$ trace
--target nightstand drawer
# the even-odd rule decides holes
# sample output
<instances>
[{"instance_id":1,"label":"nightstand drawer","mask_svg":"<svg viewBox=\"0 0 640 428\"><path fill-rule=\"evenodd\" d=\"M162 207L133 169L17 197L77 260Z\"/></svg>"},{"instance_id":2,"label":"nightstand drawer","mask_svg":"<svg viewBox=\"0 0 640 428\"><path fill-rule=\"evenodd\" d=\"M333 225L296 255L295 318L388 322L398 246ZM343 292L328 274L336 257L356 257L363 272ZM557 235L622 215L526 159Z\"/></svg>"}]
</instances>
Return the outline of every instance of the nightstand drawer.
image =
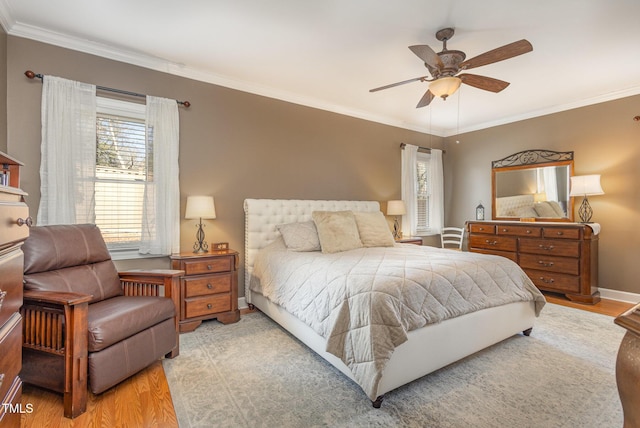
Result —
<instances>
[{"instance_id":1,"label":"nightstand drawer","mask_svg":"<svg viewBox=\"0 0 640 428\"><path fill-rule=\"evenodd\" d=\"M185 286L185 297L187 298L197 296L221 293L229 293L231 289L232 278L231 273L224 273L222 274L207 275L191 278L184 278Z\"/></svg>"},{"instance_id":2,"label":"nightstand drawer","mask_svg":"<svg viewBox=\"0 0 640 428\"><path fill-rule=\"evenodd\" d=\"M231 294L220 294L218 295L214 295L210 297L201 297L189 299L185 299L185 314L187 318L203 316L223 312L231 311Z\"/></svg>"},{"instance_id":3,"label":"nightstand drawer","mask_svg":"<svg viewBox=\"0 0 640 428\"><path fill-rule=\"evenodd\" d=\"M193 275L211 273L233 271L233 256L226 256L224 257L219 257L207 259L189 260L184 261L184 269L186 275Z\"/></svg>"}]
</instances>

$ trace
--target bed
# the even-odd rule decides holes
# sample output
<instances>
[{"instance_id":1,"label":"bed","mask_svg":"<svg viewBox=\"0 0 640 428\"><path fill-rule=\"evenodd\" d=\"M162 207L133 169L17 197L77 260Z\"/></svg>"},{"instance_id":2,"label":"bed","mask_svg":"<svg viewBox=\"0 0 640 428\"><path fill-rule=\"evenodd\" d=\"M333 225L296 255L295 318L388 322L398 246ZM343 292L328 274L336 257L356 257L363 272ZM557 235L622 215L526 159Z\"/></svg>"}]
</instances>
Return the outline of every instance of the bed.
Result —
<instances>
[{"instance_id":1,"label":"bed","mask_svg":"<svg viewBox=\"0 0 640 428\"><path fill-rule=\"evenodd\" d=\"M248 304L255 306L360 386L376 407L380 406L385 393L505 339L521 332L528 335L544 303L544 298L517 265L501 257L416 246L411 244L394 244L383 247L368 247L325 254L321 251L311 252L292 252L284 246L279 228L283 225L309 222L316 212L338 212L379 213L380 207L376 201L334 201L247 199L244 204L245 219L245 296ZM284 290L287 283L306 282L298 266L311 266L317 271L325 264L347 270L347 275L335 274L338 279L330 284L348 282L344 278L358 278L358 287L373 288L379 279L361 280L367 276L353 274L371 260L380 265L380 260L402 261L404 272L409 272L408 263L422 263L428 257L431 265L445 264L452 260L462 265L482 262L488 267L483 270L501 271L505 282L522 281L512 301L451 317L428 315L434 319L420 327L406 326L421 318L410 314L411 321L401 320L397 326L388 320L370 320L350 331L332 326L334 322L364 318L352 306L339 304L341 297L332 297L334 303L306 305L315 309L299 314L288 291L284 291L277 299L269 294L281 284ZM381 296L390 312L410 313L400 302L395 290L409 288L391 285L393 292L368 291L373 296ZM267 273L279 264L284 264L284 272ZM392 278L413 286L413 280L400 278L403 274ZM329 308L328 316L317 315L324 305ZM365 293L358 291L343 300L349 302L355 294L359 298ZM429 278L439 278L444 276L434 271ZM457 312L446 307L438 313ZM352 259L358 267L345 267ZM382 337L386 330L391 331L391 338ZM362 341L358 336L363 330L366 336ZM287 253L296 261L291 266ZM310 321L316 314L321 322ZM378 347L384 351L378 356ZM337 293L322 292L331 296ZM373 351L370 361L366 358ZM372 310L365 307L363 313ZM381 325L384 331L376 329Z\"/></svg>"}]
</instances>

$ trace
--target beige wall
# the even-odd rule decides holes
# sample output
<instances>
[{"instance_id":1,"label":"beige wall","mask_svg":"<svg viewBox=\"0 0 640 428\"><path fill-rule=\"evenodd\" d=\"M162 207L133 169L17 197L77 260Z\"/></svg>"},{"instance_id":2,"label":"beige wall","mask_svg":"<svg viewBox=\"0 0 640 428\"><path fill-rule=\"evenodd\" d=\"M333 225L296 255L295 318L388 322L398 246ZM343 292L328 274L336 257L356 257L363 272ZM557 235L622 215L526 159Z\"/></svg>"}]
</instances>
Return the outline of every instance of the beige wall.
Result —
<instances>
[{"instance_id":1,"label":"beige wall","mask_svg":"<svg viewBox=\"0 0 640 428\"><path fill-rule=\"evenodd\" d=\"M243 254L244 230L243 199L248 198L363 199L383 201L400 198L400 142L426 146L430 140L427 135L276 100L166 74L25 39L9 36L7 43L8 53L9 153L25 164L21 178L32 214L36 214L39 198L40 116L41 84L39 80L29 80L22 74L27 70L142 93L191 101L190 109L180 108L180 168L181 214L188 195L211 195L215 197L217 219L207 222L207 239L211 242L225 241ZM189 251L195 239L195 221L183 221L181 231L182 250ZM144 261L144 266L167 267L168 258ZM138 262L118 262L120 268L141 267ZM435 137L431 143L434 147L442 147L443 139Z\"/></svg>"},{"instance_id":2,"label":"beige wall","mask_svg":"<svg viewBox=\"0 0 640 428\"><path fill-rule=\"evenodd\" d=\"M1 25L0 27L0 151L7 152L7 76L7 35Z\"/></svg>"},{"instance_id":3,"label":"beige wall","mask_svg":"<svg viewBox=\"0 0 640 428\"><path fill-rule=\"evenodd\" d=\"M640 293L640 227L640 123L632 119L640 113L640 96L635 96L469 133L446 141L447 154L445 158L447 204L445 208L448 224L462 224L467 220L475 218L475 207L481 199L487 211L487 218L491 219L491 161L503 158L510 154L529 149L547 149L559 151L574 151L574 175L601 174L601 182L605 195L590 197L589 201L594 211L593 221L600 223L602 228L599 240L599 285L604 288ZM577 208L582 200L576 200L574 212L577 220Z\"/></svg>"}]
</instances>

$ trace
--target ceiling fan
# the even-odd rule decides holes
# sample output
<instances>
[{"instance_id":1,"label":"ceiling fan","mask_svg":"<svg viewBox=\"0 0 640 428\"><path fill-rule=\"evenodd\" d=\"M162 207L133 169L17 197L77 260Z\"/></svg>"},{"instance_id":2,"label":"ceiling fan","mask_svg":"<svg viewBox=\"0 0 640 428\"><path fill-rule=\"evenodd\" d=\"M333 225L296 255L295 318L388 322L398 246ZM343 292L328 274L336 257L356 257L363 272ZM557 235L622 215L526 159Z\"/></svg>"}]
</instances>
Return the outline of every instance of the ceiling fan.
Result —
<instances>
[{"instance_id":1,"label":"ceiling fan","mask_svg":"<svg viewBox=\"0 0 640 428\"><path fill-rule=\"evenodd\" d=\"M481 89L497 93L505 89L510 83L489 77L466 73L458 74L462 71L501 61L532 51L533 47L529 41L523 39L489 51L465 61L466 55L463 51L447 50L447 41L451 39L455 32L453 28L445 28L436 32L436 38L444 44L441 52L437 53L427 45L417 45L409 46L409 49L423 61L431 76L423 76L371 89L370 93L416 81L431 82L429 88L417 104L416 108L427 106L437 96L445 99L456 91L462 83Z\"/></svg>"}]
</instances>

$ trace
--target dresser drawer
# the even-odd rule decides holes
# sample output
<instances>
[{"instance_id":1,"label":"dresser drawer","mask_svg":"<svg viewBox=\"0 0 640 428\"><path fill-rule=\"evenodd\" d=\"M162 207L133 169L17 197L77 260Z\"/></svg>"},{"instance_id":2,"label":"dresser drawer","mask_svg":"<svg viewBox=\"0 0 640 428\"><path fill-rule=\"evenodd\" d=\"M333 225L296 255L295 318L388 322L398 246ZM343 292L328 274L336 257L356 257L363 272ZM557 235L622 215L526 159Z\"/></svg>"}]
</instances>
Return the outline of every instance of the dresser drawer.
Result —
<instances>
[{"instance_id":1,"label":"dresser drawer","mask_svg":"<svg viewBox=\"0 0 640 428\"><path fill-rule=\"evenodd\" d=\"M573 239L575 240L580 239L581 229L575 228L570 228L552 227L542 229L544 238L565 239Z\"/></svg>"},{"instance_id":2,"label":"dresser drawer","mask_svg":"<svg viewBox=\"0 0 640 428\"><path fill-rule=\"evenodd\" d=\"M221 312L226 312L231 310L231 294L225 294L216 295L185 299L185 316L189 318L209 315Z\"/></svg>"},{"instance_id":3,"label":"dresser drawer","mask_svg":"<svg viewBox=\"0 0 640 428\"><path fill-rule=\"evenodd\" d=\"M501 256L509 259L517 263L517 253L515 252L497 251L493 250L473 248L473 252L478 253Z\"/></svg>"},{"instance_id":4,"label":"dresser drawer","mask_svg":"<svg viewBox=\"0 0 640 428\"><path fill-rule=\"evenodd\" d=\"M0 272L3 272L0 276L0 326L6 322L13 313L17 312L22 305L23 299L23 286L22 282L23 262L23 253L18 247L4 254L0 253Z\"/></svg>"},{"instance_id":5,"label":"dresser drawer","mask_svg":"<svg viewBox=\"0 0 640 428\"><path fill-rule=\"evenodd\" d=\"M551 291L575 293L579 293L580 289L580 281L578 276L564 274L555 272L551 272L529 269L525 269L525 272L536 286L540 289Z\"/></svg>"},{"instance_id":6,"label":"dresser drawer","mask_svg":"<svg viewBox=\"0 0 640 428\"><path fill-rule=\"evenodd\" d=\"M516 251L516 237L490 236L471 236L469 242L470 247L474 248L478 248L491 250L506 251Z\"/></svg>"},{"instance_id":7,"label":"dresser drawer","mask_svg":"<svg viewBox=\"0 0 640 428\"><path fill-rule=\"evenodd\" d=\"M477 224L472 224L474 223L470 224L470 233L495 234L495 225Z\"/></svg>"},{"instance_id":8,"label":"dresser drawer","mask_svg":"<svg viewBox=\"0 0 640 428\"><path fill-rule=\"evenodd\" d=\"M519 262L520 266L526 269L533 269L570 274L571 275L579 275L579 259L571 258L539 255L527 254L520 254Z\"/></svg>"},{"instance_id":9,"label":"dresser drawer","mask_svg":"<svg viewBox=\"0 0 640 428\"><path fill-rule=\"evenodd\" d=\"M185 287L184 294L186 298L197 296L221 293L228 293L231 291L232 277L231 273L225 273L221 274L206 275L190 278L184 278L184 285Z\"/></svg>"},{"instance_id":10,"label":"dresser drawer","mask_svg":"<svg viewBox=\"0 0 640 428\"><path fill-rule=\"evenodd\" d=\"M2 225L2 232L0 235L0 249L24 240L28 237L29 229L26 225L19 226L17 223L18 219L26 220L29 214L27 205L20 202L12 203L8 203L0 201L0 225Z\"/></svg>"},{"instance_id":11,"label":"dresser drawer","mask_svg":"<svg viewBox=\"0 0 640 428\"><path fill-rule=\"evenodd\" d=\"M559 240L527 239L519 239L519 251L524 253L557 255L567 257L573 257L578 258L580 255L580 241Z\"/></svg>"},{"instance_id":12,"label":"dresser drawer","mask_svg":"<svg viewBox=\"0 0 640 428\"><path fill-rule=\"evenodd\" d=\"M193 275L209 273L224 272L233 271L233 256L226 256L224 257L218 257L209 259L189 260L184 261L184 269L186 275Z\"/></svg>"},{"instance_id":13,"label":"dresser drawer","mask_svg":"<svg viewBox=\"0 0 640 428\"><path fill-rule=\"evenodd\" d=\"M496 234L500 235L525 236L538 237L542 236L542 227L538 226L511 225L501 225L497 224L496 227Z\"/></svg>"},{"instance_id":14,"label":"dresser drawer","mask_svg":"<svg viewBox=\"0 0 640 428\"><path fill-rule=\"evenodd\" d=\"M0 354L0 376L1 380L0 391L0 397L5 397L14 380L18 375L21 369L22 325L21 321L22 319L19 313L15 313L9 319L0 329L0 348L2 351Z\"/></svg>"}]
</instances>

